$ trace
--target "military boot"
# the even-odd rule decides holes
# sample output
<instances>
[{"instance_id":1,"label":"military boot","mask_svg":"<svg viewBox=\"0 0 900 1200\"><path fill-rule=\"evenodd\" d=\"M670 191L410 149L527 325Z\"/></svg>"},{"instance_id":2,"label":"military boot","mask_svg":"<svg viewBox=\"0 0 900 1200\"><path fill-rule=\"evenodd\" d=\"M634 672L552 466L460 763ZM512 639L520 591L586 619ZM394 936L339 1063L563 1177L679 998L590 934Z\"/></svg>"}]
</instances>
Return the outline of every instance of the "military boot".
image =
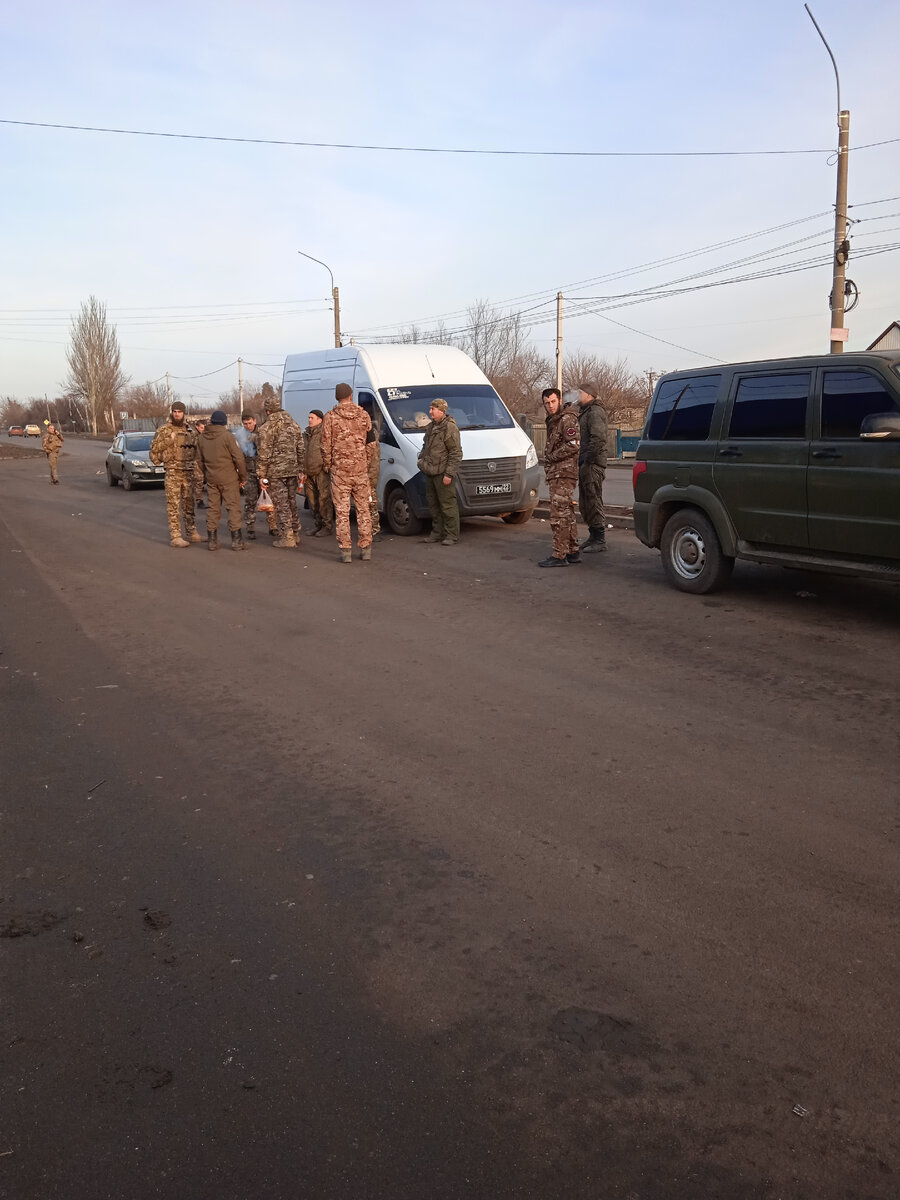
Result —
<instances>
[{"instance_id":1,"label":"military boot","mask_svg":"<svg viewBox=\"0 0 900 1200\"><path fill-rule=\"evenodd\" d=\"M256 533L255 528L249 526L246 531L246 540L256 540L257 536Z\"/></svg>"},{"instance_id":2,"label":"military boot","mask_svg":"<svg viewBox=\"0 0 900 1200\"><path fill-rule=\"evenodd\" d=\"M285 533L284 538L277 538L273 543L274 548L295 548L297 544L292 531L290 530Z\"/></svg>"},{"instance_id":3,"label":"military boot","mask_svg":"<svg viewBox=\"0 0 900 1200\"><path fill-rule=\"evenodd\" d=\"M332 531L329 527L321 526L311 535L317 538L328 537L332 536Z\"/></svg>"},{"instance_id":4,"label":"military boot","mask_svg":"<svg viewBox=\"0 0 900 1200\"><path fill-rule=\"evenodd\" d=\"M202 536L198 532L196 528L190 530L188 537L188 541L191 543L202 543Z\"/></svg>"},{"instance_id":5,"label":"military boot","mask_svg":"<svg viewBox=\"0 0 900 1200\"><path fill-rule=\"evenodd\" d=\"M340 547L341 561L343 563L351 563L352 559L352 547Z\"/></svg>"},{"instance_id":6,"label":"military boot","mask_svg":"<svg viewBox=\"0 0 900 1200\"><path fill-rule=\"evenodd\" d=\"M172 537L170 542L171 546L180 548L189 546L189 542L180 536L180 534L177 534Z\"/></svg>"},{"instance_id":7,"label":"military boot","mask_svg":"<svg viewBox=\"0 0 900 1200\"><path fill-rule=\"evenodd\" d=\"M607 551L607 547L604 528L591 529L589 538L578 547L582 553L599 553Z\"/></svg>"},{"instance_id":8,"label":"military boot","mask_svg":"<svg viewBox=\"0 0 900 1200\"><path fill-rule=\"evenodd\" d=\"M364 561L370 561L372 556L371 550L371 546L360 548L360 559Z\"/></svg>"},{"instance_id":9,"label":"military boot","mask_svg":"<svg viewBox=\"0 0 900 1200\"><path fill-rule=\"evenodd\" d=\"M217 530L212 530L207 532L208 551L214 551L218 550Z\"/></svg>"},{"instance_id":10,"label":"military boot","mask_svg":"<svg viewBox=\"0 0 900 1200\"><path fill-rule=\"evenodd\" d=\"M243 541L241 528L236 530L231 530L231 549L234 551L242 551L246 549L245 545Z\"/></svg>"}]
</instances>

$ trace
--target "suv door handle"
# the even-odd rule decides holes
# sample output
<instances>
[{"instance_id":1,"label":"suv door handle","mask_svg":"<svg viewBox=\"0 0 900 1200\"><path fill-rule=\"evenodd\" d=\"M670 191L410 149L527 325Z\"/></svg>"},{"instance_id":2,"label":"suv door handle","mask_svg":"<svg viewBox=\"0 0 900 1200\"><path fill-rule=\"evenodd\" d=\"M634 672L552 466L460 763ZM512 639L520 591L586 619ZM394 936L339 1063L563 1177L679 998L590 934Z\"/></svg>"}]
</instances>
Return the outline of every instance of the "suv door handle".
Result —
<instances>
[{"instance_id":1,"label":"suv door handle","mask_svg":"<svg viewBox=\"0 0 900 1200\"><path fill-rule=\"evenodd\" d=\"M719 451L719 455L725 457L741 457L744 452L735 447L728 446L720 449Z\"/></svg>"},{"instance_id":2,"label":"suv door handle","mask_svg":"<svg viewBox=\"0 0 900 1200\"><path fill-rule=\"evenodd\" d=\"M821 450L814 451L812 457L819 459L838 459L843 457L842 453L833 448L829 448Z\"/></svg>"}]
</instances>

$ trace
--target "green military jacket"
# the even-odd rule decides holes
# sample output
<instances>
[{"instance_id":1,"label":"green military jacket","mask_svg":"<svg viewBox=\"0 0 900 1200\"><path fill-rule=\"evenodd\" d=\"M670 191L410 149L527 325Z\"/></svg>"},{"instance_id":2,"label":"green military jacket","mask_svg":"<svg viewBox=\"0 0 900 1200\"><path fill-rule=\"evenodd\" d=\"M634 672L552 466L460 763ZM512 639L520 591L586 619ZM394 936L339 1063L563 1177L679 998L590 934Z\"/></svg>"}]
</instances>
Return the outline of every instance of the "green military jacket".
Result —
<instances>
[{"instance_id":1,"label":"green military jacket","mask_svg":"<svg viewBox=\"0 0 900 1200\"><path fill-rule=\"evenodd\" d=\"M225 426L209 424L200 436L199 446L207 482L220 486L226 486L237 481L243 484L247 477L245 458L233 434Z\"/></svg>"},{"instance_id":2,"label":"green military jacket","mask_svg":"<svg viewBox=\"0 0 900 1200\"><path fill-rule=\"evenodd\" d=\"M607 466L608 422L606 412L599 400L594 399L591 403L582 406L579 414L580 440L579 465Z\"/></svg>"},{"instance_id":3,"label":"green military jacket","mask_svg":"<svg viewBox=\"0 0 900 1200\"><path fill-rule=\"evenodd\" d=\"M314 428L310 426L304 431L305 445L305 466L306 474L316 476L323 472L325 468L322 450L322 423Z\"/></svg>"},{"instance_id":4,"label":"green military jacket","mask_svg":"<svg viewBox=\"0 0 900 1200\"><path fill-rule=\"evenodd\" d=\"M448 414L439 422L431 421L425 431L423 446L418 458L418 468L426 475L455 477L462 461L462 453L459 429L454 419Z\"/></svg>"}]
</instances>

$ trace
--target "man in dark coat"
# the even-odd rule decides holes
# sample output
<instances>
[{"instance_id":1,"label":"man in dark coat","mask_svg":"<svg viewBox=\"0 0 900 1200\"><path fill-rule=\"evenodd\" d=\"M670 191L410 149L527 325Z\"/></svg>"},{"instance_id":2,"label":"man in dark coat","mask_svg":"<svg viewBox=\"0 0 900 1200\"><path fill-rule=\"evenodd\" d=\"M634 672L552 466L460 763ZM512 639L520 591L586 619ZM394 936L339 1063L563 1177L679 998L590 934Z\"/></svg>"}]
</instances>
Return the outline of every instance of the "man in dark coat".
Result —
<instances>
[{"instance_id":1,"label":"man in dark coat","mask_svg":"<svg viewBox=\"0 0 900 1200\"><path fill-rule=\"evenodd\" d=\"M579 487L579 506L583 517L589 528L589 538L579 547L583 553L594 553L606 551L603 487L607 463L608 423L605 410L597 398L596 387L583 383L575 392L566 394L566 401L575 400L579 406L579 433L580 447L578 461Z\"/></svg>"},{"instance_id":2,"label":"man in dark coat","mask_svg":"<svg viewBox=\"0 0 900 1200\"><path fill-rule=\"evenodd\" d=\"M200 450L207 486L208 501L207 520L208 550L218 550L217 531L223 499L226 507L233 551L245 550L242 536L241 489L245 484L247 476L244 456L234 436L227 428L227 417L224 411L218 410L210 417L210 422L199 439Z\"/></svg>"}]
</instances>

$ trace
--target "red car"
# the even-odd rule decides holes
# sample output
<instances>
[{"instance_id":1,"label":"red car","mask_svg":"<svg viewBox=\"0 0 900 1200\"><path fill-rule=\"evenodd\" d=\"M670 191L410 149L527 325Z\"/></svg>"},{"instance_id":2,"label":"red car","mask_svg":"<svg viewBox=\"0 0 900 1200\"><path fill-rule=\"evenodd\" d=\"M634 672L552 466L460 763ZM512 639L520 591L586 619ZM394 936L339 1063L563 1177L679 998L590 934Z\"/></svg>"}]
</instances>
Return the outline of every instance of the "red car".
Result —
<instances>
[{"instance_id":1,"label":"red car","mask_svg":"<svg viewBox=\"0 0 900 1200\"><path fill-rule=\"evenodd\" d=\"M8 429L8 437L16 436L25 437L25 428L21 425L11 425Z\"/></svg>"}]
</instances>

